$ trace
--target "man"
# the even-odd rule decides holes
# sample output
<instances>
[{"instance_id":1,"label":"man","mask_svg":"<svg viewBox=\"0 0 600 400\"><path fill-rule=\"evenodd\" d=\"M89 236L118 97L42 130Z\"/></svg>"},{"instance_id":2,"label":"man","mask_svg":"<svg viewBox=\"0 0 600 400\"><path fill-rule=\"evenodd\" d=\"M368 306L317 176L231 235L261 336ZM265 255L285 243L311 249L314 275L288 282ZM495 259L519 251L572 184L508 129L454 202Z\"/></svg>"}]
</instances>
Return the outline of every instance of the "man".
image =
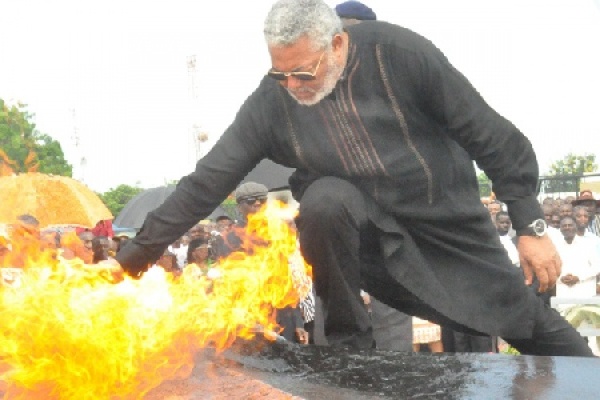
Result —
<instances>
[{"instance_id":1,"label":"man","mask_svg":"<svg viewBox=\"0 0 600 400\"><path fill-rule=\"evenodd\" d=\"M577 235L577 225L573 217L564 217L560 223L560 230L564 237L564 241L557 248L563 261L563 269L556 287L556 296L573 298L584 297L591 297L596 295L596 276L600 271L600 259L591 241L588 241Z\"/></svg>"},{"instance_id":2,"label":"man","mask_svg":"<svg viewBox=\"0 0 600 400\"><path fill-rule=\"evenodd\" d=\"M457 330L501 336L524 354L592 356L581 336L555 312L547 308L525 284L520 270L512 266L485 207L481 204L472 159L476 161L493 183L496 196L506 204L519 240L520 262L528 285L537 274L542 292L554 285L562 263L544 228L543 216L535 196L539 171L531 143L515 126L495 112L431 42L406 29L379 21L366 21L343 29L339 16L321 0L277 0L266 18L264 32L273 66L254 93L245 101L234 121L192 174L181 179L175 192L157 209L149 214L141 232L118 255L118 261L130 274L137 275L192 223L209 214L263 157L296 169L290 180L292 192L300 204L297 224L303 256L313 267L316 291L323 299L328 343L365 348L372 346L372 326L360 295L361 287L384 303L405 312Z\"/></svg>"},{"instance_id":3,"label":"man","mask_svg":"<svg viewBox=\"0 0 600 400\"><path fill-rule=\"evenodd\" d=\"M253 214L257 213L266 203L268 199L268 189L265 185L255 182L246 182L238 187L235 192L235 196L240 217L237 223L237 228L242 228L247 226L249 217ZM307 344L309 339L308 334L304 327L304 321L302 313L303 305L301 301L300 307L293 307L289 306L281 309L276 309L276 321L283 329L282 336L289 341ZM238 235L241 230L233 228L225 235L216 237L214 245L215 255L218 259L226 256L235 251L249 251L252 249L245 249L243 240Z\"/></svg>"},{"instance_id":4,"label":"man","mask_svg":"<svg viewBox=\"0 0 600 400\"><path fill-rule=\"evenodd\" d=\"M240 228L246 227L249 215L258 212L263 205L268 201L268 188L264 185L254 182L248 182L241 185L236 189L235 194L239 218L236 224L229 228L227 232L223 233L215 238L213 245L214 249L214 255L218 258L226 257L233 251L242 250L242 239L238 236Z\"/></svg>"},{"instance_id":5,"label":"man","mask_svg":"<svg viewBox=\"0 0 600 400\"><path fill-rule=\"evenodd\" d=\"M590 242L591 245L595 250L599 257L600 255L600 237L593 234L587 229L589 225L589 215L587 210L585 206L580 205L573 207L573 217L575 221L576 232L578 239L584 240Z\"/></svg>"},{"instance_id":6,"label":"man","mask_svg":"<svg viewBox=\"0 0 600 400\"><path fill-rule=\"evenodd\" d=\"M508 234L511 228L512 224L508 212L503 211L499 211L496 215L496 226L501 242L505 249L511 261L514 266L519 267L519 254L517 249L513 240Z\"/></svg>"},{"instance_id":7,"label":"man","mask_svg":"<svg viewBox=\"0 0 600 400\"><path fill-rule=\"evenodd\" d=\"M487 208L490 215L491 219L495 224L496 222L496 216L498 212L502 211L502 203L496 200L494 200L487 205Z\"/></svg>"},{"instance_id":8,"label":"man","mask_svg":"<svg viewBox=\"0 0 600 400\"><path fill-rule=\"evenodd\" d=\"M600 205L600 200L595 200L591 191L592 190L585 190L580 193L578 198L572 202L573 206L583 205L587 209L589 218L588 227L587 226L588 231L597 236L600 236L600 217L597 213L597 210Z\"/></svg>"}]
</instances>

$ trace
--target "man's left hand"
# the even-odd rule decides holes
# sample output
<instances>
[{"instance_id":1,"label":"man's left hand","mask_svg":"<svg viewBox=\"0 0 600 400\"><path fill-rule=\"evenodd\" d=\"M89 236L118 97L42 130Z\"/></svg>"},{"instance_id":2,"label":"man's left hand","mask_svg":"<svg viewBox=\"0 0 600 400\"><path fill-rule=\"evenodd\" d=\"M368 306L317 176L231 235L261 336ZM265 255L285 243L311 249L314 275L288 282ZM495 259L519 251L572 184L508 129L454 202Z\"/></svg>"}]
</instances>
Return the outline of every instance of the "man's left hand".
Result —
<instances>
[{"instance_id":1,"label":"man's left hand","mask_svg":"<svg viewBox=\"0 0 600 400\"><path fill-rule=\"evenodd\" d=\"M534 272L539 282L539 292L544 292L550 288L554 287L557 279L561 272L562 262L554 245L549 237L546 235L541 237L525 236L520 236L518 240L518 248L521 264L525 277L525 283L530 286L533 281Z\"/></svg>"}]
</instances>

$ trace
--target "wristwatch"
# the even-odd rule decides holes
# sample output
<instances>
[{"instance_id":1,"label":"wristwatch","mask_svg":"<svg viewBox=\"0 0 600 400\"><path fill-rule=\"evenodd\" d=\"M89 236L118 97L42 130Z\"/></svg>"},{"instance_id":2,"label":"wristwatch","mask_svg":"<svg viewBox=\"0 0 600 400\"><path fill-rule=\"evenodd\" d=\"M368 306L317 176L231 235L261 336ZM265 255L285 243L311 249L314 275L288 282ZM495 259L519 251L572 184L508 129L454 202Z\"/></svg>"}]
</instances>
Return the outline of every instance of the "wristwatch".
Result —
<instances>
[{"instance_id":1,"label":"wristwatch","mask_svg":"<svg viewBox=\"0 0 600 400\"><path fill-rule=\"evenodd\" d=\"M516 232L518 236L529 236L540 237L544 236L547 232L547 225L544 219L535 219L532 223Z\"/></svg>"}]
</instances>

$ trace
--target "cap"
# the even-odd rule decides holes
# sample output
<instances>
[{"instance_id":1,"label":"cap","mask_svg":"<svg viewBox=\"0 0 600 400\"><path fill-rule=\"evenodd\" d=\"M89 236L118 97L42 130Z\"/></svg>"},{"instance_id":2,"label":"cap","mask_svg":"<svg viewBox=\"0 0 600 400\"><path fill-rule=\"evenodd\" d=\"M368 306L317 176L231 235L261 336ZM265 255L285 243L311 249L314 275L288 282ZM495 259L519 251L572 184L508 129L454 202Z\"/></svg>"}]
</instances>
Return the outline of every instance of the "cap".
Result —
<instances>
[{"instance_id":1,"label":"cap","mask_svg":"<svg viewBox=\"0 0 600 400\"><path fill-rule=\"evenodd\" d=\"M238 201L242 198L252 196L268 196L268 189L265 185L254 182L247 182L242 184L236 189L235 194L236 201Z\"/></svg>"},{"instance_id":2,"label":"cap","mask_svg":"<svg viewBox=\"0 0 600 400\"><path fill-rule=\"evenodd\" d=\"M347 1L336 5L335 10L340 18L344 18L362 20L377 20L376 15L372 9L360 2L356 1Z\"/></svg>"}]
</instances>

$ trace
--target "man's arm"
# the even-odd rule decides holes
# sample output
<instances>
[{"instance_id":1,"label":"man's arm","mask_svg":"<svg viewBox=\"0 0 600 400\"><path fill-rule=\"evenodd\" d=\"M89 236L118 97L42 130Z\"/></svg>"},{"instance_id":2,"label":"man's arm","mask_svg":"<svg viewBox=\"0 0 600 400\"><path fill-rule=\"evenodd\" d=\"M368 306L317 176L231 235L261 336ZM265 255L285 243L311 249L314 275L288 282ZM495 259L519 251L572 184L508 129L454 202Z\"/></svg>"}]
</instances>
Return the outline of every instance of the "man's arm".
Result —
<instances>
[{"instance_id":1,"label":"man's arm","mask_svg":"<svg viewBox=\"0 0 600 400\"><path fill-rule=\"evenodd\" d=\"M195 171L181 179L173 193L155 210L149 213L139 234L127 243L115 257L125 271L134 276L138 276L161 255L166 247L177 239L196 223L207 216L234 190L237 185L267 153L268 137L264 132L267 128L261 125L260 108L254 107L253 95L243 105L235 120L205 157L198 161Z\"/></svg>"},{"instance_id":2,"label":"man's arm","mask_svg":"<svg viewBox=\"0 0 600 400\"><path fill-rule=\"evenodd\" d=\"M430 49L421 55L421 67L423 71L424 103L433 117L447 128L448 134L468 152L471 157L492 181L494 194L506 204L515 230L519 231L537 219L543 218L542 210L536 198L539 173L536 157L530 141L509 121L492 109L464 76L452 66L440 51ZM528 284L532 283L533 273L537 276L540 283L540 292L554 286L562 265L556 249L548 236L542 238L534 237L520 237L518 247L522 267Z\"/></svg>"}]
</instances>

